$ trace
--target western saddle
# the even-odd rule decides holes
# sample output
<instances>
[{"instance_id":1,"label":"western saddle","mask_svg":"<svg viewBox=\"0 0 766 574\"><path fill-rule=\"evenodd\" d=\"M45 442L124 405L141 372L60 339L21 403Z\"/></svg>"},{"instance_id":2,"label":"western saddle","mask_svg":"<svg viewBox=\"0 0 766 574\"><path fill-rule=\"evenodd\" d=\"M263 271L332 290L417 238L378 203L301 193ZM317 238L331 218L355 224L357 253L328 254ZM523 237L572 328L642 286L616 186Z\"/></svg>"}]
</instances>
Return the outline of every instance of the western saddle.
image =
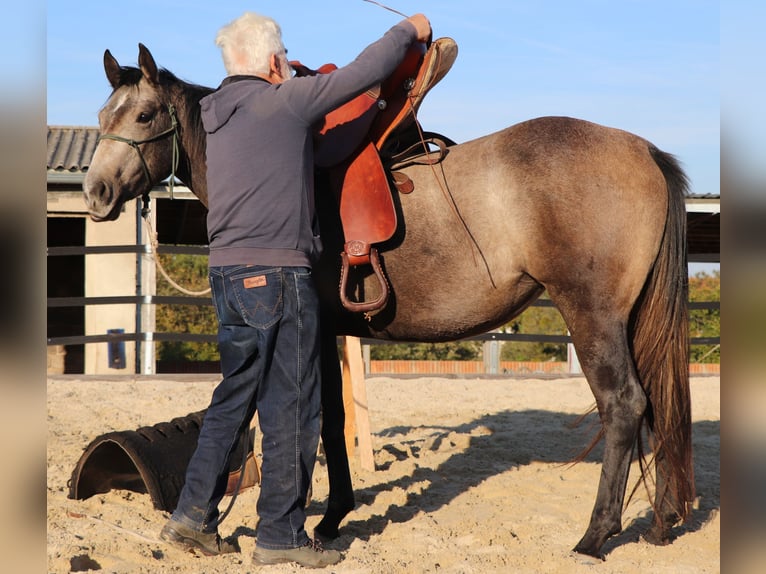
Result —
<instances>
[{"instance_id":1,"label":"western saddle","mask_svg":"<svg viewBox=\"0 0 766 574\"><path fill-rule=\"evenodd\" d=\"M373 313L384 307L389 297L389 285L381 266L378 251L373 245L385 242L393 236L397 227L397 218L391 188L392 183L403 194L414 190L413 184L402 172L392 171L392 166L410 163L436 163L443 158L451 141L435 134L423 134L417 121L416 113L426 93L444 77L457 57L457 45L451 38L440 38L428 44L416 43L409 50L403 61L391 76L382 83L328 114L315 132L315 161L317 168L327 170L331 187L338 201L345 243L341 258L340 298L344 307L353 312ZM381 288L378 297L371 301L352 301L347 294L347 284L350 268L370 264ZM298 75L330 73L337 67L329 63L314 71L297 62L290 62ZM439 152L429 152L429 144L438 145Z\"/></svg>"}]
</instances>

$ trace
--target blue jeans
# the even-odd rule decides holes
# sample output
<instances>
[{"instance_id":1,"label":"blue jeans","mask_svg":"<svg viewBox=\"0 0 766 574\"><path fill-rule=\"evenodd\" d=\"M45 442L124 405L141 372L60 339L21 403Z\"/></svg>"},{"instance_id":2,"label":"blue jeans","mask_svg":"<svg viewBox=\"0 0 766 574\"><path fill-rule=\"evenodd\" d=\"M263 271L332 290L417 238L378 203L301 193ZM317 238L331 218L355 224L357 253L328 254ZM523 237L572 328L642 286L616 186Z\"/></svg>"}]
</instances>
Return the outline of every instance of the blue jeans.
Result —
<instances>
[{"instance_id":1,"label":"blue jeans","mask_svg":"<svg viewBox=\"0 0 766 574\"><path fill-rule=\"evenodd\" d=\"M225 492L228 473L228 460L243 429L247 428L257 409L262 438L262 479L257 511L260 520L256 532L258 546L270 549L287 549L302 546L309 539L304 529L306 500L315 462L320 432L320 379L318 298L309 269L291 267L227 266L210 268L209 275L219 326L218 338L223 379L216 388L204 419L196 450L188 466L185 484L172 519L198 530L211 533L217 528L218 506Z\"/></svg>"}]
</instances>

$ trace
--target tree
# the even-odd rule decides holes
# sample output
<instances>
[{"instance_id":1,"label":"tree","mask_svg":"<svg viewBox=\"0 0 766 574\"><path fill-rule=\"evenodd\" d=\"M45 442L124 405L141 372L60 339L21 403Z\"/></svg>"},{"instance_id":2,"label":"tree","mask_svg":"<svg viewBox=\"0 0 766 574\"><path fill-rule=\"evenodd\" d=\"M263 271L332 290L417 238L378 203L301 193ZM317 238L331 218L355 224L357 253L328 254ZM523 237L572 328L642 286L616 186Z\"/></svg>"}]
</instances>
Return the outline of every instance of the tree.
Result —
<instances>
[{"instance_id":1,"label":"tree","mask_svg":"<svg viewBox=\"0 0 766 574\"><path fill-rule=\"evenodd\" d=\"M217 332L217 320L212 306L189 305L156 305L156 328L158 332L205 334L213 334ZM162 265L170 277L189 290L200 291L208 287L208 257L200 255L178 254L164 254L159 256ZM157 359L162 360L189 361L214 361L219 360L218 348L216 343L177 341L158 342L157 351ZM162 277L158 274L157 285L157 294L173 296L180 293Z\"/></svg>"},{"instance_id":2,"label":"tree","mask_svg":"<svg viewBox=\"0 0 766 574\"><path fill-rule=\"evenodd\" d=\"M567 327L556 307L541 306L530 306L522 314L515 318L504 327L505 332L527 334L567 335ZM507 341L502 344L501 355L501 360L512 361L566 361L567 357L566 343L534 342L523 342ZM540 299L549 300L548 294L544 293Z\"/></svg>"},{"instance_id":3,"label":"tree","mask_svg":"<svg viewBox=\"0 0 766 574\"><path fill-rule=\"evenodd\" d=\"M689 297L692 302L715 302L720 301L720 270L715 270L711 276L702 271L689 278ZM720 337L720 308L714 309L691 309L689 313L690 319L690 337ZM692 345L690 355L690 363L720 363L720 345Z\"/></svg>"},{"instance_id":4,"label":"tree","mask_svg":"<svg viewBox=\"0 0 766 574\"><path fill-rule=\"evenodd\" d=\"M371 346L370 354L371 360L476 360L482 357L482 341L459 341L445 343L411 343L379 344Z\"/></svg>"}]
</instances>

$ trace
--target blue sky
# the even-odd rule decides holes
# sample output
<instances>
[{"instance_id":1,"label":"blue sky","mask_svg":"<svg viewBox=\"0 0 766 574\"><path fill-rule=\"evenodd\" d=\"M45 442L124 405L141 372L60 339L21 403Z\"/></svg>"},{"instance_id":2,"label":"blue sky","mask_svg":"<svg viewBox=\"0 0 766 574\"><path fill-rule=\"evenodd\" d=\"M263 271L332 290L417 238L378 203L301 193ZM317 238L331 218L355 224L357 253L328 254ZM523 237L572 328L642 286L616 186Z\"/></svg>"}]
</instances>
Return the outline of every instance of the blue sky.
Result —
<instances>
[{"instance_id":1,"label":"blue sky","mask_svg":"<svg viewBox=\"0 0 766 574\"><path fill-rule=\"evenodd\" d=\"M459 45L459 56L451 72L427 97L419 115L424 126L463 142L540 115L569 115L624 129L648 138L659 147L678 156L689 173L695 194L719 193L719 3L705 0L538 0L510 1L423 0L418 2L389 0L388 4L404 13L425 12L431 20L435 36L451 36ZM97 113L110 93L101 62L107 47L121 63L135 65L139 41L150 49L158 63L185 80L216 87L225 74L214 38L218 28L247 10L256 10L280 21L289 56L315 67L327 62L344 65L400 17L362 0L326 0L322 2L259 1L193 2L186 0L134 0L127 4L97 0L77 2L77 10L70 2L49 2L47 9L47 123L51 125L97 125Z\"/></svg>"}]
</instances>

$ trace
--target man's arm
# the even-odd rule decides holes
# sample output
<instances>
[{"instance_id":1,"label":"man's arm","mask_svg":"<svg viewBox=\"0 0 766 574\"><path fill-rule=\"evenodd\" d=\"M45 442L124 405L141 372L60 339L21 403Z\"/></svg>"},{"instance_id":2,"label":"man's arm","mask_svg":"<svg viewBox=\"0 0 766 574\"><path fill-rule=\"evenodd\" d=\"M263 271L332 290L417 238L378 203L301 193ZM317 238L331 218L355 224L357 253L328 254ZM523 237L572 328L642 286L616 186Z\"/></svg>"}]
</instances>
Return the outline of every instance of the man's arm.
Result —
<instances>
[{"instance_id":1,"label":"man's arm","mask_svg":"<svg viewBox=\"0 0 766 574\"><path fill-rule=\"evenodd\" d=\"M389 77L404 58L408 48L416 41L425 41L430 38L431 32L430 24L425 16L418 14L399 23L390 29L382 38L365 48L353 62L328 74L296 78L280 86L295 113L306 120L309 124L313 124L331 111Z\"/></svg>"}]
</instances>

